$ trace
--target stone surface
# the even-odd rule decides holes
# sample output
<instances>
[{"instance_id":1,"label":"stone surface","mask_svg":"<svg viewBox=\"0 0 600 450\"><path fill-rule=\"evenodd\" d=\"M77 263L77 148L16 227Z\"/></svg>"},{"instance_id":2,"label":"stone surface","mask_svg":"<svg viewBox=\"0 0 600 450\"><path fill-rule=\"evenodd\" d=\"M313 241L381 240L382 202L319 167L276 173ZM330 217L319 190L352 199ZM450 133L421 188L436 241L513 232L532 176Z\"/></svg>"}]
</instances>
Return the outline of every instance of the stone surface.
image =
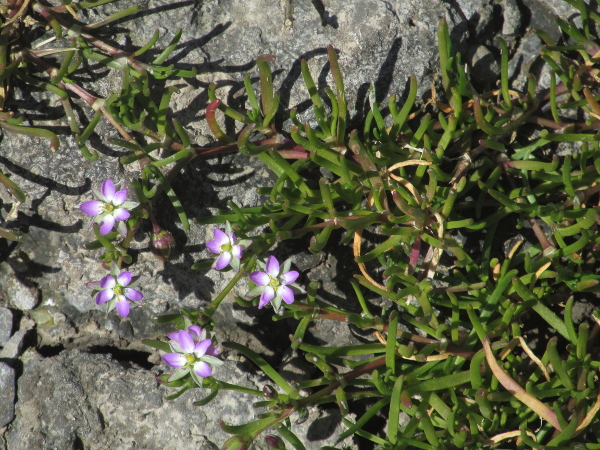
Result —
<instances>
[{"instance_id":1,"label":"stone surface","mask_svg":"<svg viewBox=\"0 0 600 450\"><path fill-rule=\"evenodd\" d=\"M491 90L494 88L500 72L500 67L493 53L484 45L480 45L474 50L471 61L472 72L477 74L478 85L486 88L486 90Z\"/></svg>"},{"instance_id":2,"label":"stone surface","mask_svg":"<svg viewBox=\"0 0 600 450\"><path fill-rule=\"evenodd\" d=\"M7 299L11 306L21 311L28 311L33 309L39 304L40 298L40 293L32 281L22 277L8 266L2 265L0 268L0 287L6 294Z\"/></svg>"},{"instance_id":3,"label":"stone surface","mask_svg":"<svg viewBox=\"0 0 600 450\"><path fill-rule=\"evenodd\" d=\"M25 363L23 373L19 380L18 401L16 407L16 418L6 434L7 450L29 450L35 448L50 448L121 449L138 448L157 449L214 448L215 444L222 445L229 436L219 426L220 419L229 424L237 424L256 418L257 413L252 406L257 397L221 391L216 399L204 407L196 407L191 404L206 395L202 390L191 390L172 402L164 399L166 395L173 394L176 390L159 387L155 378L159 373L156 369L146 370L130 363L119 362L106 355L96 355L75 351L63 351L57 356L49 358L33 357ZM320 418L321 426L306 422L299 432L309 435L309 448L317 449L322 445L332 445L336 434L341 432L339 415L324 411L313 417ZM249 374L247 364L228 361L218 369L218 377L255 389L261 389L264 383L259 377Z\"/></svg>"},{"instance_id":4,"label":"stone surface","mask_svg":"<svg viewBox=\"0 0 600 450\"><path fill-rule=\"evenodd\" d=\"M18 357L21 353L26 333L22 331L17 331L8 341L4 347L0 352L0 359L13 359Z\"/></svg>"},{"instance_id":5,"label":"stone surface","mask_svg":"<svg viewBox=\"0 0 600 450\"><path fill-rule=\"evenodd\" d=\"M0 428L4 427L12 421L14 417L14 404L16 387L15 382L16 380L15 369L3 362L0 362Z\"/></svg>"},{"instance_id":6,"label":"stone surface","mask_svg":"<svg viewBox=\"0 0 600 450\"><path fill-rule=\"evenodd\" d=\"M523 19L517 0L504 0L500 5L503 10L503 15L504 21L502 25L502 34L505 39L515 39L521 32L523 24Z\"/></svg>"},{"instance_id":7,"label":"stone surface","mask_svg":"<svg viewBox=\"0 0 600 450\"><path fill-rule=\"evenodd\" d=\"M0 307L0 347L4 347L6 344L12 333L13 323L13 314L9 308Z\"/></svg>"}]
</instances>

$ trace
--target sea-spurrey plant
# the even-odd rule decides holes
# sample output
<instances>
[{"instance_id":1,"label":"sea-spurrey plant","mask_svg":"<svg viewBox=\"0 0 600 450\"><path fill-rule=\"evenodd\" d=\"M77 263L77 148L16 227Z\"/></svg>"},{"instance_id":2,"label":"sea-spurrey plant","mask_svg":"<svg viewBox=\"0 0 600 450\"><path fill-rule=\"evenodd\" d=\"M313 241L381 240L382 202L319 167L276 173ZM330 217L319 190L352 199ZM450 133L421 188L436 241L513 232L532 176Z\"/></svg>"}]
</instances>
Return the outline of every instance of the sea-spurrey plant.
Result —
<instances>
[{"instance_id":1,"label":"sea-spurrey plant","mask_svg":"<svg viewBox=\"0 0 600 450\"><path fill-rule=\"evenodd\" d=\"M247 449L263 431L269 447L305 449L295 425L308 419L308 409L331 403L339 408L345 430L336 437L341 447L353 439L380 449L495 448L600 448L600 394L598 344L600 337L600 312L575 317L576 304L597 302L600 284L597 262L600 250L600 71L600 15L595 4L565 0L579 10L578 21L556 19L563 37L557 40L541 30L534 30L543 42L540 63L550 76L543 87L531 72L523 89L510 85L508 45L499 38L500 72L497 89L480 93L461 54L454 51L445 19L438 24L439 72L425 103L417 104L417 79L409 78L406 91L380 105L373 85L369 90L366 118L350 130L345 85L335 48L327 47L327 63L334 85L320 91L305 60L299 65L312 109L302 120L295 109L282 113L271 67L274 55L257 56L258 84L249 72L243 79L248 107L236 109L217 96L216 83L208 86L205 121L218 143L197 147L181 123L169 116L169 101L176 88L162 86L153 80L196 75L164 63L177 44L180 34L154 60L143 59L157 38L130 55L94 37L95 28L134 12L131 8L96 24L82 26L65 14L108 1L74 3L51 6L34 2L12 2L0 8L0 14L20 18L34 10L68 46L61 51L29 46L16 22L31 27L33 22L7 20L0 35L0 53L8 63L0 67L0 81L6 87L11 76L58 96L83 157L94 160L100 155L88 147L89 136L104 116L122 138L109 140L126 150L119 163L130 166L132 202L107 178L93 200L86 199L80 210L94 218L94 240L85 245L111 273L92 285L97 302L125 317L142 296L127 266L134 263L128 249L137 230L152 229L151 248L163 262L175 246L174 238L157 221L154 198L164 192L186 232L192 226L171 183L191 160L235 152L260 161L275 174L274 182L257 190L264 200L258 207L229 202L228 208L197 219L195 225L216 227L206 246L212 258L194 264L193 269L229 270L226 286L197 311L179 310L155 320L174 327L166 338L143 341L162 352L164 373L157 378L164 386L178 389L169 400L199 388L207 394L193 404L206 405L222 391L256 396L257 417L243 417L240 425L220 424L223 430L234 435L222 448ZM290 381L260 355L238 342L222 342L214 333L219 308L231 308L231 298L241 307L291 325L289 346L304 355L312 368L301 380ZM343 280L354 293L333 306L317 281L291 268L295 255L281 263L274 255L289 251L292 238L313 253L347 251ZM71 77L84 58L121 72L122 85L104 99L92 94ZM249 360L264 374L264 386L254 389L236 384L215 366L234 363L233 352ZM361 334L357 342L322 343L313 336L313 323L322 328L330 320ZM14 114L0 112L2 131L46 137L54 149L59 141L51 131L24 126ZM95 113L83 130L72 111L71 96L82 99ZM21 203L25 194L4 175L0 180ZM223 115L238 125L239 134L229 135L221 127ZM0 236L11 238L9 229L0 229ZM245 297L233 295L248 286Z\"/></svg>"}]
</instances>

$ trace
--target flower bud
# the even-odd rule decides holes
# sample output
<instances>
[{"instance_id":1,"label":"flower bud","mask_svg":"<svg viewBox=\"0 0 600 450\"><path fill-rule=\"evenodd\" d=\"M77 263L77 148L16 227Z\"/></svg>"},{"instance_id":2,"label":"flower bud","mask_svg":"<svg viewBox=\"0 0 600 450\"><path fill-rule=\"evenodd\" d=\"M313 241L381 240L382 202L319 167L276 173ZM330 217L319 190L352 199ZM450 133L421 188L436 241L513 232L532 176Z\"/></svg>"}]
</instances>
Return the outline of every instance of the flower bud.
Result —
<instances>
[{"instance_id":1,"label":"flower bud","mask_svg":"<svg viewBox=\"0 0 600 450\"><path fill-rule=\"evenodd\" d=\"M242 436L236 435L231 438L223 445L222 450L247 450L251 441L250 441Z\"/></svg>"},{"instance_id":2,"label":"flower bud","mask_svg":"<svg viewBox=\"0 0 600 450\"><path fill-rule=\"evenodd\" d=\"M297 424L301 424L305 422L308 419L309 415L308 409L305 407L301 407L303 408L298 409L298 417L295 423Z\"/></svg>"},{"instance_id":3,"label":"flower bud","mask_svg":"<svg viewBox=\"0 0 600 450\"><path fill-rule=\"evenodd\" d=\"M268 444L270 448L278 450L285 450L285 447L286 448L284 443L279 437L271 435L266 435L265 439Z\"/></svg>"},{"instance_id":4,"label":"flower bud","mask_svg":"<svg viewBox=\"0 0 600 450\"><path fill-rule=\"evenodd\" d=\"M175 240L172 234L160 228L158 232L153 231L152 235L151 244L151 248L154 255L158 257L161 261L166 262L169 258L171 251L175 244Z\"/></svg>"},{"instance_id":5,"label":"flower bud","mask_svg":"<svg viewBox=\"0 0 600 450\"><path fill-rule=\"evenodd\" d=\"M269 385L265 385L262 390L266 398L272 399L275 398L276 393L275 389L271 386Z\"/></svg>"}]
</instances>

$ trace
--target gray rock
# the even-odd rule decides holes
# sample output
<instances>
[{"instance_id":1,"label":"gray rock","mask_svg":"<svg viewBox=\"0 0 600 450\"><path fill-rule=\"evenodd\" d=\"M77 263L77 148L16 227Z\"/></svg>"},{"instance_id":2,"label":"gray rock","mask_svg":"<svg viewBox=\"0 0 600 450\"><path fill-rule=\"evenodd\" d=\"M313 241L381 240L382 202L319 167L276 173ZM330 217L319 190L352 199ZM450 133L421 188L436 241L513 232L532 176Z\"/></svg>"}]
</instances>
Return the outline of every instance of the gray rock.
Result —
<instances>
[{"instance_id":1,"label":"gray rock","mask_svg":"<svg viewBox=\"0 0 600 450\"><path fill-rule=\"evenodd\" d=\"M15 385L15 370L7 364L0 361L0 428L4 427L12 421L14 417L14 403L16 386Z\"/></svg>"},{"instance_id":2,"label":"gray rock","mask_svg":"<svg viewBox=\"0 0 600 450\"><path fill-rule=\"evenodd\" d=\"M2 307L0 307L0 347L4 346L10 337L12 333L13 321L13 315L10 309Z\"/></svg>"},{"instance_id":3,"label":"gray rock","mask_svg":"<svg viewBox=\"0 0 600 450\"><path fill-rule=\"evenodd\" d=\"M503 15L504 21L502 27L502 35L506 38L513 38L517 36L517 34L521 32L523 21L522 15L519 9L519 6L516 0L504 0L500 5L503 10Z\"/></svg>"},{"instance_id":4,"label":"gray rock","mask_svg":"<svg viewBox=\"0 0 600 450\"><path fill-rule=\"evenodd\" d=\"M477 81L479 86L484 86L488 89L494 88L500 71L500 67L491 51L484 45L480 45L475 50L471 58L472 73L476 75Z\"/></svg>"},{"instance_id":5,"label":"gray rock","mask_svg":"<svg viewBox=\"0 0 600 450\"><path fill-rule=\"evenodd\" d=\"M579 11L574 7L565 1L559 0L523 0L523 7L528 9L531 18L530 27L542 29L546 32L555 40L561 39L562 34L555 21L556 17L560 17L564 20L569 19L575 19L576 23L581 24Z\"/></svg>"},{"instance_id":6,"label":"gray rock","mask_svg":"<svg viewBox=\"0 0 600 450\"><path fill-rule=\"evenodd\" d=\"M5 265L0 265L0 285L3 286L2 290L6 292L6 296L11 306L21 311L28 311L33 309L39 304L40 298L40 294L37 288L30 282L21 278L10 266L3 264Z\"/></svg>"},{"instance_id":7,"label":"gray rock","mask_svg":"<svg viewBox=\"0 0 600 450\"><path fill-rule=\"evenodd\" d=\"M239 424L256 418L257 412L251 404L258 398L224 391L220 393L214 401L203 407L196 407L191 404L207 394L202 390L190 390L174 401L166 401L164 397L177 391L160 387L156 381L157 371L144 370L130 363L124 364L105 355L84 353L77 351L63 351L58 356L49 358L33 358L25 362L23 374L19 380L16 418L6 431L7 450L28 450L34 448L56 448L117 449L140 448L157 449L210 448L216 444L222 445L229 436L218 426L221 419L229 424ZM229 361L217 369L218 378L259 390L263 384L257 377L248 375L248 368L242 369L243 365ZM308 448L316 449L323 445L333 445L335 435L341 431L339 418L322 421L327 427L328 439L322 440L323 430L319 431L317 426L307 423L299 430L305 435L310 432L310 437L314 442Z\"/></svg>"},{"instance_id":8,"label":"gray rock","mask_svg":"<svg viewBox=\"0 0 600 450\"><path fill-rule=\"evenodd\" d=\"M0 353L0 359L14 359L18 357L21 353L26 333L22 331L17 331L8 341Z\"/></svg>"}]
</instances>

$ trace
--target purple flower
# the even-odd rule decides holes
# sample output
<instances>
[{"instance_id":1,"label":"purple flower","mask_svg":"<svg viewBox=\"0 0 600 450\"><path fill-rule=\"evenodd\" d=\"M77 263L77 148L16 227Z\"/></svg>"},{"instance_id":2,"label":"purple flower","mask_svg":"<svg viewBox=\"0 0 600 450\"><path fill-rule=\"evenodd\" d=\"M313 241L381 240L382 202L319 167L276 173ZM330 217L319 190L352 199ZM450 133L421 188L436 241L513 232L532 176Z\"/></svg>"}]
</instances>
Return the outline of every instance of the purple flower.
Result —
<instances>
[{"instance_id":1,"label":"purple flower","mask_svg":"<svg viewBox=\"0 0 600 450\"><path fill-rule=\"evenodd\" d=\"M214 345L206 330L202 330L199 326L193 325L188 327L188 329L168 334L170 340L169 344L173 352L162 355L162 360L168 365L177 369L169 378L168 381L173 381L181 378L187 374L190 373L198 385L202 386L202 378L212 376L213 371L211 365L220 365L224 362L217 358L218 352Z\"/></svg>"},{"instance_id":2,"label":"purple flower","mask_svg":"<svg viewBox=\"0 0 600 450\"><path fill-rule=\"evenodd\" d=\"M250 279L257 286L248 293L249 296L255 296L260 294L259 309L271 302L275 311L279 311L282 299L285 303L290 304L294 302L294 293L290 287L294 287L301 292L305 292L294 283L299 276L299 272L289 270L291 263L289 259L284 262L282 267L274 256L270 256L264 265L265 271L256 271L250 274Z\"/></svg>"},{"instance_id":3,"label":"purple flower","mask_svg":"<svg viewBox=\"0 0 600 450\"><path fill-rule=\"evenodd\" d=\"M140 277L133 277L129 271L120 271L113 261L111 268L111 274L106 276L99 281L87 283L88 286L93 288L97 291L96 298L96 303L100 305L108 302L107 313L116 308L117 312L121 317L125 317L129 314L130 308L130 301L136 302L143 299L143 294L132 287L139 281Z\"/></svg>"},{"instance_id":4,"label":"purple flower","mask_svg":"<svg viewBox=\"0 0 600 450\"><path fill-rule=\"evenodd\" d=\"M118 232L124 237L127 233L127 229L124 222L130 217L130 210L138 206L138 203L125 201L127 194L125 188L117 191L115 186L111 179L107 179L102 183L100 192L93 190L98 200L92 200L84 202L80 206L81 211L85 214L91 216L96 216L95 221L99 226L100 234L105 235L109 233L116 224Z\"/></svg>"},{"instance_id":5,"label":"purple flower","mask_svg":"<svg viewBox=\"0 0 600 450\"><path fill-rule=\"evenodd\" d=\"M218 229L214 229L214 239L205 244L210 252L220 255L215 260L212 267L217 270L221 270L230 265L236 270L239 270L240 262L243 249L249 245L249 241L243 241L237 242L235 234L231 229L230 225L227 221L225 231Z\"/></svg>"}]
</instances>

